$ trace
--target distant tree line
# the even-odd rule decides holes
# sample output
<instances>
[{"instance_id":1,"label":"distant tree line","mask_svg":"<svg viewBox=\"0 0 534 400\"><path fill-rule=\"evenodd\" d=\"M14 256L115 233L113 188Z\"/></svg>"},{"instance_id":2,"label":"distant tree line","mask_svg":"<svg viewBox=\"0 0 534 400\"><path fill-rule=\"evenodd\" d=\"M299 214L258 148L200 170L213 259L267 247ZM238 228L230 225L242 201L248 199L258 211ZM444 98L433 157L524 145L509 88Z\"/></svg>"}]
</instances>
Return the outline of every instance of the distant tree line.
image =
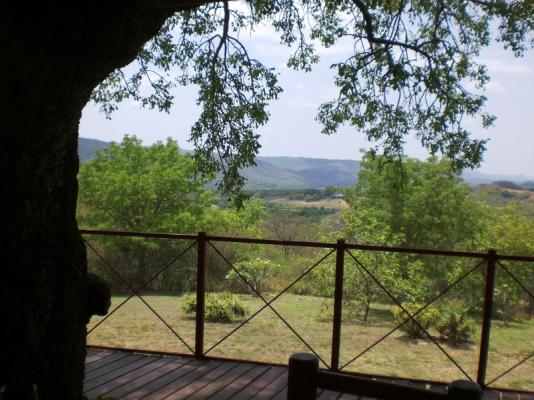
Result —
<instances>
[{"instance_id":1,"label":"distant tree line","mask_svg":"<svg viewBox=\"0 0 534 400\"><path fill-rule=\"evenodd\" d=\"M338 197L341 197L343 189L339 188L334 185L331 185L322 189L313 188L303 189L270 189L249 191L245 191L245 193L254 197L265 199L288 198L286 199L293 200L316 201L324 199L330 199Z\"/></svg>"},{"instance_id":2,"label":"distant tree line","mask_svg":"<svg viewBox=\"0 0 534 400\"><path fill-rule=\"evenodd\" d=\"M344 190L343 195L350 208L341 214L332 210L312 207L288 209L286 205L269 205L253 196L239 210L223 204L214 192L204 184L211 178L196 174L194 158L180 153L177 143L171 140L146 147L135 137L125 137L122 143L113 145L82 166L79 176L80 198L78 218L81 226L95 228L186 233L202 231L224 235L269 237L281 240L333 241L342 237L349 242L408 247L484 251L491 246L502 253L534 255L534 220L523 213L518 205L512 202L497 206L488 204L479 194L475 196L447 161L431 158L425 161L405 158L401 164L389 162L387 158L367 154L362 161L358 181L354 187ZM345 265L344 298L346 309L354 318L368 320L373 304L393 302L376 283L375 278L408 308L424 304L455 281L471 267L475 260L354 250ZM208 253L208 285L210 290L248 293L277 291L307 269L322 254L315 249L267 246L218 244L219 254L211 249ZM190 244L167 240L108 237L90 240L94 248L135 288L150 282L145 290L181 293L195 288L195 252L191 251L155 279L150 279ZM452 325L479 317L482 304L483 269L479 268L456 287L441 304L441 311ZM534 300L509 276L499 269L495 291L495 316L508 323L515 318L534 315ZM333 298L334 261L331 257L322 263L290 290L297 293ZM115 291L126 291L125 283L90 251L90 267L111 282ZM529 291L534 291L534 265L510 262L508 266ZM263 198L283 196L335 195L339 190L333 187L328 190L263 191ZM240 270L240 275L228 265L227 260ZM442 331L451 333L452 326L445 326Z\"/></svg>"}]
</instances>

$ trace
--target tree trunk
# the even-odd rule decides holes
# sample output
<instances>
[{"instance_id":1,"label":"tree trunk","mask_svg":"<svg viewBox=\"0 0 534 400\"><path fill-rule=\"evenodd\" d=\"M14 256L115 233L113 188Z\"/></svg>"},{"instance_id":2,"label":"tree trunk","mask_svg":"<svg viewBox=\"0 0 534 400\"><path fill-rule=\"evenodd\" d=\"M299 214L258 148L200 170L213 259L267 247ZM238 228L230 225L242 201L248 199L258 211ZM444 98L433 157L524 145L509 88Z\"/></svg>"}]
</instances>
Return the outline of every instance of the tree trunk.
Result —
<instances>
[{"instance_id":1,"label":"tree trunk","mask_svg":"<svg viewBox=\"0 0 534 400\"><path fill-rule=\"evenodd\" d=\"M0 175L3 194L0 201L2 257L2 274L0 280L0 338L0 386L37 383L40 399L81 399L85 354L85 290L86 256L76 222L76 210L78 161L77 150L78 126L82 111L94 87L116 68L123 66L133 60L141 45L156 34L166 18L179 8L142 9L133 2L96 2L66 6L50 4L35 6L31 3L13 3L3 10L0 20L0 46L2 53L0 60Z\"/></svg>"}]
</instances>

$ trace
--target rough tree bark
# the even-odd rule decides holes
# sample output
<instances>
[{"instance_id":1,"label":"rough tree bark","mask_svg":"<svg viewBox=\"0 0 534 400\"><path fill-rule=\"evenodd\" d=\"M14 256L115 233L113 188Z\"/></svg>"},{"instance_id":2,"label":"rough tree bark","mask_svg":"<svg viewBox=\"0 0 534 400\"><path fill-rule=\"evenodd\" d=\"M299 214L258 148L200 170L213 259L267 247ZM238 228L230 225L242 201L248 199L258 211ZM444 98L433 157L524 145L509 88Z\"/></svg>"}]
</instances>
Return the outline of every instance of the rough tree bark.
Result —
<instances>
[{"instance_id":1,"label":"rough tree bark","mask_svg":"<svg viewBox=\"0 0 534 400\"><path fill-rule=\"evenodd\" d=\"M0 386L37 383L40 399L81 399L85 351L85 283L86 259L75 217L78 166L77 145L79 119L93 88L115 69L132 61L141 45L156 34L166 18L176 11L201 2L180 2L170 7L160 3L158 8L149 2L95 2L65 6L52 4L35 6L30 2L16 2L4 9L0 18L0 150L0 170L2 194L0 204L1 275L0 281Z\"/></svg>"}]
</instances>

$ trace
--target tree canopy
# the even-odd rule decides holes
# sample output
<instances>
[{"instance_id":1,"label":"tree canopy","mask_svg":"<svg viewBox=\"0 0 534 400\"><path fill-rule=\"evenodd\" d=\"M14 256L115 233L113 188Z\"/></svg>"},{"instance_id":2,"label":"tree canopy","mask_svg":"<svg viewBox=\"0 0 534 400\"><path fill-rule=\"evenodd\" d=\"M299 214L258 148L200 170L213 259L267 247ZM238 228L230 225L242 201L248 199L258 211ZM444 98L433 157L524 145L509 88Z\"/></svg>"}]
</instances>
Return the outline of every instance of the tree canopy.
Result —
<instances>
[{"instance_id":1,"label":"tree canopy","mask_svg":"<svg viewBox=\"0 0 534 400\"><path fill-rule=\"evenodd\" d=\"M387 226L396 239L389 244L400 244L408 247L454 249L474 249L476 238L481 226L481 214L480 207L469 195L469 188L462 180L459 174L452 170L450 162L432 157L425 162L405 157L402 165L387 162L387 158L366 154L361 163L363 169L359 172L357 185L346 191L345 198L352 210L346 218L360 218L359 214L367 210ZM356 241L370 240L366 237L359 237L358 232L354 231ZM387 238L379 242L388 242Z\"/></svg>"},{"instance_id":2,"label":"tree canopy","mask_svg":"<svg viewBox=\"0 0 534 400\"><path fill-rule=\"evenodd\" d=\"M469 188L452 168L450 162L431 157L426 162L404 157L402 165L388 161L387 157L367 153L363 158L356 186L345 191L345 199L350 206L343 216L344 229L339 233L351 242L417 248L428 248L472 250L478 249L478 240L484 235L483 212L480 205L469 196ZM418 302L429 300L466 271L466 264L459 259L412 254L353 251L358 261L346 269L347 287L351 288L351 297L363 309L359 312L366 320L371 303L385 295L367 274L368 270L401 301ZM360 263L366 268L364 273Z\"/></svg>"},{"instance_id":3,"label":"tree canopy","mask_svg":"<svg viewBox=\"0 0 534 400\"><path fill-rule=\"evenodd\" d=\"M183 154L175 141L168 139L166 143L161 142L145 147L137 137L125 136L120 144L113 143L94 158L81 166L79 174L79 195L78 220L83 227L122 230L137 232L162 232L195 233L201 230L218 233L253 235L258 232L263 209L261 202L255 198L244 203L240 210L224 209L216 204L219 200L211 189L206 187L207 179L198 176L193 158L190 154ZM93 241L98 246L98 253L114 265L113 271L99 261L94 252L90 253L92 269L109 282L113 289L125 289L124 284L113 272L118 272L136 287L142 287L150 276L156 275L161 266L161 259L171 260L190 244L183 241L164 241L147 238L102 237ZM149 288L155 290L190 289L192 270L195 264L191 260L178 268L171 268L150 283Z\"/></svg>"},{"instance_id":4,"label":"tree canopy","mask_svg":"<svg viewBox=\"0 0 534 400\"><path fill-rule=\"evenodd\" d=\"M78 175L79 185L79 196L78 219L82 226L103 229L115 229L139 232L143 231L193 233L203 230L214 232L219 232L240 230L252 234L263 214L261 201L255 199L245 202L240 210L224 209L215 204L220 201L211 189L207 188L208 178L198 176L195 161L191 155L182 153L176 141L168 139L166 143L161 142L145 147L137 137L126 135L120 144L113 143L105 150L97 153L96 158L83 164Z\"/></svg>"},{"instance_id":5,"label":"tree canopy","mask_svg":"<svg viewBox=\"0 0 534 400\"><path fill-rule=\"evenodd\" d=\"M280 35L280 42L295 50L287 63L290 68L307 71L319 60L317 47L333 47L346 40L353 42L352 51L330 67L335 71L335 84L339 90L337 97L319 106L317 118L322 124L324 133L333 134L342 123L351 125L390 157L402 155L405 137L413 133L430 153L448 158L456 169L476 166L481 162L486 140L473 138L461 122L467 117L477 117L486 128L495 120L484 109L483 89L489 78L486 68L478 59L480 51L495 39L519 57L533 43L534 7L531 1L484 0L430 1L379 1L339 0L333 1L253 0L245 4L229 2L210 3L186 12L176 14L167 20L157 35L139 52L135 69L116 69L93 93L92 99L109 115L124 98L133 98L146 107L169 111L173 101L173 86L192 84L198 86L197 104L201 106L200 116L192 128L190 139L195 146L200 168L207 173L223 171L219 186L223 192L233 192L244 184L238 169L252 165L259 148L256 128L269 120L268 105L281 91L275 70L252 57L239 39L240 32L255 30L261 24L269 24ZM144 81L151 90L141 89Z\"/></svg>"},{"instance_id":6,"label":"tree canopy","mask_svg":"<svg viewBox=\"0 0 534 400\"><path fill-rule=\"evenodd\" d=\"M191 232L198 229L198 221L215 200L214 192L205 189L206 179L196 176L195 163L190 155L182 154L176 142L170 139L165 143L160 142L148 147L143 147L141 141L135 137L125 136L120 144L113 143L105 150L97 153L96 158L87 162L81 166L79 176L79 200L85 212L79 214L78 219L82 225L98 228L110 228L134 231L170 231Z\"/></svg>"}]
</instances>

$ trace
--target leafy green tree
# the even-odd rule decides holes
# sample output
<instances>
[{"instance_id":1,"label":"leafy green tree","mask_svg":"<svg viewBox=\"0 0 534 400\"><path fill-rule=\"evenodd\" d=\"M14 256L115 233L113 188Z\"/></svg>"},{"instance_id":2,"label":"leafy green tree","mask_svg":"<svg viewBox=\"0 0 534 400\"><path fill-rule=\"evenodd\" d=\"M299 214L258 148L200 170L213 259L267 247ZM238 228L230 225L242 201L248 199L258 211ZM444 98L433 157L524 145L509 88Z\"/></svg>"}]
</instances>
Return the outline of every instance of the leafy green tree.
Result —
<instances>
[{"instance_id":1,"label":"leafy green tree","mask_svg":"<svg viewBox=\"0 0 534 400\"><path fill-rule=\"evenodd\" d=\"M141 141L135 137L125 136L120 144L112 144L102 152L98 152L96 157L81 166L78 178L79 182L79 200L85 211L78 216L81 225L95 228L134 231L164 231L182 233L196 232L202 225L201 218L214 202L215 197L212 191L205 189L206 179L198 177L193 157L187 154L181 154L177 143L169 138L165 144L160 142L148 147L143 147Z\"/></svg>"},{"instance_id":2,"label":"leafy green tree","mask_svg":"<svg viewBox=\"0 0 534 400\"><path fill-rule=\"evenodd\" d=\"M160 232L192 233L198 230L214 199L213 193L203 188L207 180L195 177L195 165L192 156L181 154L177 143L169 139L165 144L160 142L148 147L143 147L141 141L135 137L125 136L120 144L113 144L102 152L98 152L96 158L82 165L79 174L79 196L80 210L78 220L82 226L94 228L143 232L149 231ZM184 244L176 241L170 242L144 238L98 237L99 250L104 253L104 258L132 285L137 288L145 284L157 271L173 251L177 252ZM173 288L179 281L187 282L193 263L188 262L189 268L181 268L182 275L171 277L167 274L151 284L151 289L158 289L165 282ZM110 282L115 290L125 290L123 282L104 265L95 259L90 266ZM90 261L95 257L89 252Z\"/></svg>"},{"instance_id":3,"label":"leafy green tree","mask_svg":"<svg viewBox=\"0 0 534 400\"><path fill-rule=\"evenodd\" d=\"M195 233L201 230L211 232L253 232L261 215L261 205L256 201L247 202L240 211L229 209L224 210L214 204L217 199L212 190L206 189L207 179L198 175L194 158L190 155L181 153L177 143L169 138L165 144L160 142L148 147L143 147L141 141L134 137L126 136L120 144L113 144L81 167L79 175L80 192L79 199L81 211L78 218L82 226L103 229L123 230L137 232L160 232ZM186 245L182 242L139 238L105 237L100 242L105 250L107 259L136 287L140 287L170 258ZM176 288L185 289L183 282L189 282L195 262L189 261L173 274L167 273L151 284L150 288L171 290ZM101 272L118 287L122 287L116 278L105 267Z\"/></svg>"},{"instance_id":4,"label":"leafy green tree","mask_svg":"<svg viewBox=\"0 0 534 400\"><path fill-rule=\"evenodd\" d=\"M520 209L514 204L509 204L503 207L488 208L486 213L485 226L483 238L483 246L492 247L498 250L499 253L521 255L529 255L534 254L534 219L526 216L522 214Z\"/></svg>"},{"instance_id":5,"label":"leafy green tree","mask_svg":"<svg viewBox=\"0 0 534 400\"><path fill-rule=\"evenodd\" d=\"M485 228L482 234L481 243L484 248L495 248L500 254L534 255L534 220L523 215L516 205L510 204L505 207L495 208L488 208L485 221ZM495 313L506 323L512 318L522 314L534 315L534 298L530 295L534 294L534 263L530 262L503 261L497 267L495 287ZM502 267L511 272L524 287L523 289Z\"/></svg>"},{"instance_id":6,"label":"leafy green tree","mask_svg":"<svg viewBox=\"0 0 534 400\"><path fill-rule=\"evenodd\" d=\"M281 266L268 259L258 257L238 262L235 266L236 270L230 270L226 277L226 279L232 287L240 291L248 292L253 295L259 293L261 294L273 288L272 282L281 271ZM239 274L235 271L239 271Z\"/></svg>"},{"instance_id":7,"label":"leafy green tree","mask_svg":"<svg viewBox=\"0 0 534 400\"><path fill-rule=\"evenodd\" d=\"M402 287L399 283L399 259L394 253L350 250L353 256L346 255L345 260L343 291L343 303L348 314L363 321L368 320L372 304L376 302L389 300L386 294L375 281L375 279L388 288L396 295L396 291L391 287ZM336 235L344 238L349 242L380 244L385 245L398 238L391 234L389 227L384 222L380 221L371 209L358 209L343 214L344 229ZM333 297L335 284L334 261L321 263L314 271L315 279L315 287L317 294L329 298Z\"/></svg>"},{"instance_id":8,"label":"leafy green tree","mask_svg":"<svg viewBox=\"0 0 534 400\"><path fill-rule=\"evenodd\" d=\"M474 247L476 235L480 229L481 210L478 204L469 197L469 188L462 180L459 174L453 171L449 162L433 158L423 161L406 158L401 166L390 162L385 158L367 154L362 161L357 184L346 192L345 198L352 209L371 208L381 220L389 226L392 233L403 237L401 245L407 247L453 249L468 249Z\"/></svg>"},{"instance_id":9,"label":"leafy green tree","mask_svg":"<svg viewBox=\"0 0 534 400\"><path fill-rule=\"evenodd\" d=\"M324 189L324 193L325 197L330 198L334 196L336 194L340 192L340 190L337 186L333 185L329 185Z\"/></svg>"},{"instance_id":10,"label":"leafy green tree","mask_svg":"<svg viewBox=\"0 0 534 400\"><path fill-rule=\"evenodd\" d=\"M452 249L470 250L476 248L478 235L482 229L481 218L482 214L480 205L469 197L469 189L461 180L460 176L452 170L449 162L430 157L426 162L405 158L402 165L388 162L387 158L367 154L362 161L362 167L356 186L346 191L346 200L352 209L348 213L351 219L366 221L362 215L366 212L372 214L374 218L388 228L383 230L385 236L374 242L405 247ZM447 286L465 271L465 264L460 260L450 258L408 254L399 257L398 278L391 287L402 301L421 302L428 300ZM367 238L364 227L358 227L362 232L354 231L355 241L360 242L373 238Z\"/></svg>"},{"instance_id":11,"label":"leafy green tree","mask_svg":"<svg viewBox=\"0 0 534 400\"><path fill-rule=\"evenodd\" d=\"M304 218L306 217L291 215L295 213L281 211L274 209L265 219L262 225L265 237L270 237L282 241L299 241L312 240L317 237L317 227L311 222L311 218ZM284 253L287 257L293 252L298 252L299 249L287 245L283 245Z\"/></svg>"},{"instance_id":12,"label":"leafy green tree","mask_svg":"<svg viewBox=\"0 0 534 400\"><path fill-rule=\"evenodd\" d=\"M258 148L256 127L267 122L267 104L279 94L275 73L247 54L230 29L250 28L266 22L279 31L282 42L295 47L288 65L306 70L317 60L311 39L329 48L344 40L354 40L353 52L335 66L340 96L320 108L319 117L330 134L342 123L352 124L373 140L383 140L386 153L398 153L406 133L415 132L432 153L442 152L458 166L477 165L485 143L475 140L459 125L464 116L480 115L485 126L493 120L483 112L484 98L465 89L470 79L482 87L487 80L485 69L475 61L481 49L489 44L494 36L519 56L531 42L534 19L531 2L471 1L436 2L432 1L315 1L298 3L290 0L251 1L253 13L231 8L228 2L203 5L203 1L156 3L143 0L135 2L89 2L79 5L14 3L2 14L0 43L5 55L0 62L2 139L0 162L2 192L11 194L2 197L5 274L0 287L3 297L0 313L7 331L2 350L5 359L16 361L0 365L0 383L22 384L36 381L43 399L61 398L78 399L82 397L84 346L86 257L76 222L77 135L81 112L91 97L110 111L118 101L134 96L145 106L168 110L172 102L172 85L193 83L199 86L200 119L192 131L192 140L199 149L195 154L207 175L217 168L224 172L220 188L230 192L244 182L237 175L238 168L251 163ZM138 71L130 75L122 68L137 58ZM153 92L140 91L143 81L154 88Z\"/></svg>"},{"instance_id":13,"label":"leafy green tree","mask_svg":"<svg viewBox=\"0 0 534 400\"><path fill-rule=\"evenodd\" d=\"M372 304L378 301L390 301L385 292L380 288L375 279L388 288L396 295L395 286L399 285L400 280L399 271L399 259L394 253L362 251L351 251L357 261L346 255L346 263L344 278L344 294L345 302L356 302L359 308L360 319L367 322ZM342 234L349 242L368 243L383 245L401 240L399 236L392 234L390 229L384 222L379 220L371 209L359 209L344 214L343 219L345 227Z\"/></svg>"}]
</instances>

